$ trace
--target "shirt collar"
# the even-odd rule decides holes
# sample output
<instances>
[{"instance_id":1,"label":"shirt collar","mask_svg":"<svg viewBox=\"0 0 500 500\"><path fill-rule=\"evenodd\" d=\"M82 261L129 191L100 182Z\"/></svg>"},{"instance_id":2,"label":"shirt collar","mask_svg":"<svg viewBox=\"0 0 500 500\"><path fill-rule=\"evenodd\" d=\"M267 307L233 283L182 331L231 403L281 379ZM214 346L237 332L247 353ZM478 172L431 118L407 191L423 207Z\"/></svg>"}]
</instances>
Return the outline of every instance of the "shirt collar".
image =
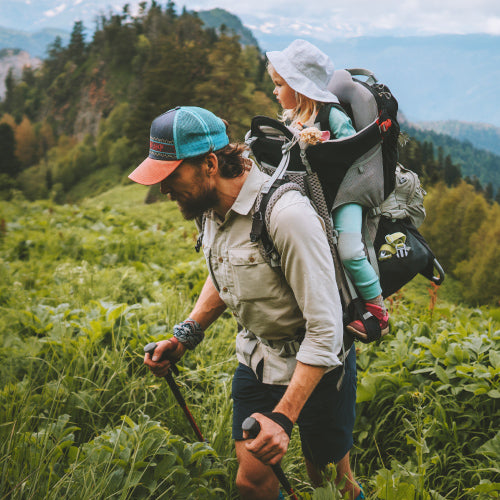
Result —
<instances>
[{"instance_id":1,"label":"shirt collar","mask_svg":"<svg viewBox=\"0 0 500 500\"><path fill-rule=\"evenodd\" d=\"M264 173L253 163L252 167L237 197L230 210L242 215L247 215L255 204L255 201L264 183L269 177L269 176Z\"/></svg>"}]
</instances>

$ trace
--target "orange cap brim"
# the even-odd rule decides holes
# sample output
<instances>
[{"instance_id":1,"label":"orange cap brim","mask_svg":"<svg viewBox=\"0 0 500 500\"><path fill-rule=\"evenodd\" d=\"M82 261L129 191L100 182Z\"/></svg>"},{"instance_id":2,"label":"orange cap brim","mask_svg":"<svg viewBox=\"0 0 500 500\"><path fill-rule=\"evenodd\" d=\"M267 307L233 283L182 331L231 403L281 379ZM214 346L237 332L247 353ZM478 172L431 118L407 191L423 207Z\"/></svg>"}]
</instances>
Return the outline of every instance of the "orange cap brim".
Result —
<instances>
[{"instance_id":1,"label":"orange cap brim","mask_svg":"<svg viewBox=\"0 0 500 500\"><path fill-rule=\"evenodd\" d=\"M160 182L170 175L180 164L184 160L166 161L157 160L150 158L146 158L128 177L133 181L143 185L152 185Z\"/></svg>"}]
</instances>

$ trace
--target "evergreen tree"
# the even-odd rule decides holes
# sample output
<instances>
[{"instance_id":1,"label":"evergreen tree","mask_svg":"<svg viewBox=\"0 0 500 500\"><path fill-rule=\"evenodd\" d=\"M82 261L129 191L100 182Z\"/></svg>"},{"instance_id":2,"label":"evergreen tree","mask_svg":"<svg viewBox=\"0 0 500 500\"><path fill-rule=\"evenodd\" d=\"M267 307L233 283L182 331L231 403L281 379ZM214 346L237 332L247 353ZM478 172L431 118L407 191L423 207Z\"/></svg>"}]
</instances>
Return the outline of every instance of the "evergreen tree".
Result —
<instances>
[{"instance_id":1,"label":"evergreen tree","mask_svg":"<svg viewBox=\"0 0 500 500\"><path fill-rule=\"evenodd\" d=\"M205 80L196 85L195 91L199 98L200 105L209 109L219 116L225 118L230 124L230 130L236 140L243 140L244 134L249 128L252 115L252 103L254 96L255 85L249 77L241 46L236 37L221 34L208 56L210 72Z\"/></svg>"},{"instance_id":2,"label":"evergreen tree","mask_svg":"<svg viewBox=\"0 0 500 500\"><path fill-rule=\"evenodd\" d=\"M5 83L6 89L4 99L2 103L2 109L4 113L14 113L14 94L16 82L14 76L14 71L12 67L10 67L6 76Z\"/></svg>"},{"instance_id":3,"label":"evergreen tree","mask_svg":"<svg viewBox=\"0 0 500 500\"><path fill-rule=\"evenodd\" d=\"M139 158L145 154L151 121L162 112L179 105L201 105L200 95L196 90L196 84L207 80L208 64L207 57L210 50L205 32L201 26L201 21L188 14L177 19L168 33L152 36L158 32L155 26L154 16L159 16L158 11L153 15L150 10L146 24L150 26L148 36L151 43L147 60L144 64L139 86L131 103L131 116L126 128L126 133L128 138L137 150L136 154Z\"/></svg>"},{"instance_id":4,"label":"evergreen tree","mask_svg":"<svg viewBox=\"0 0 500 500\"><path fill-rule=\"evenodd\" d=\"M84 33L85 29L82 21L76 21L74 24L73 29L71 33L70 40L68 47L68 58L72 61L78 66L84 62L86 50L85 37Z\"/></svg>"},{"instance_id":5,"label":"evergreen tree","mask_svg":"<svg viewBox=\"0 0 500 500\"><path fill-rule=\"evenodd\" d=\"M15 146L16 142L15 140L14 131L10 125L4 122L5 123L0 123L0 174L6 174L14 178L19 172L19 163L15 153Z\"/></svg>"},{"instance_id":6,"label":"evergreen tree","mask_svg":"<svg viewBox=\"0 0 500 500\"><path fill-rule=\"evenodd\" d=\"M448 187L457 185L461 178L461 172L460 168L452 163L450 155L447 155L444 161L444 167L443 171L444 175L444 181Z\"/></svg>"},{"instance_id":7,"label":"evergreen tree","mask_svg":"<svg viewBox=\"0 0 500 500\"><path fill-rule=\"evenodd\" d=\"M494 189L492 184L490 181L490 184L489 182L484 190L484 195L486 200L490 202L494 200L493 199Z\"/></svg>"},{"instance_id":8,"label":"evergreen tree","mask_svg":"<svg viewBox=\"0 0 500 500\"><path fill-rule=\"evenodd\" d=\"M173 1L169 0L168 0L166 8L166 14L168 18L172 19L176 19L177 17L175 4Z\"/></svg>"},{"instance_id":9,"label":"evergreen tree","mask_svg":"<svg viewBox=\"0 0 500 500\"><path fill-rule=\"evenodd\" d=\"M44 61L42 69L42 86L46 89L57 76L62 72L67 60L66 55L66 50L63 46L61 37L57 36L52 44L49 44L47 51L48 56Z\"/></svg>"}]
</instances>

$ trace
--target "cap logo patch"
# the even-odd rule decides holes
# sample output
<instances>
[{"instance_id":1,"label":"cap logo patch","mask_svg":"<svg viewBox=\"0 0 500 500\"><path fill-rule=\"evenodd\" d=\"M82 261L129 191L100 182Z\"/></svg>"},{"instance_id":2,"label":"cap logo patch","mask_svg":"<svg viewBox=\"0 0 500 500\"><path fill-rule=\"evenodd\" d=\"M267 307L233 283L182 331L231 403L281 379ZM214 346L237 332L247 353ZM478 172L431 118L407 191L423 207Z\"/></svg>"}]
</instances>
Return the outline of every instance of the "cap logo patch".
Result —
<instances>
[{"instance_id":1,"label":"cap logo patch","mask_svg":"<svg viewBox=\"0 0 500 500\"><path fill-rule=\"evenodd\" d=\"M163 142L156 138L150 137L150 152L153 153L166 155L176 158L176 153L175 145L172 140L172 142Z\"/></svg>"}]
</instances>

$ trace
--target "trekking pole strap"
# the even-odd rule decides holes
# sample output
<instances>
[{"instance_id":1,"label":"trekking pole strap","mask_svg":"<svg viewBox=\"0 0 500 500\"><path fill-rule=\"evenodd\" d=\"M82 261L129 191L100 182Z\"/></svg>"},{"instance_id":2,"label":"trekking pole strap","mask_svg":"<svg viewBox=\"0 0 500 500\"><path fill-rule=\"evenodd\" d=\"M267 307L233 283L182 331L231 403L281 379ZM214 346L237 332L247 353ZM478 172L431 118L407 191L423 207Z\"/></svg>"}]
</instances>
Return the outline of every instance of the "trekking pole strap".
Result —
<instances>
[{"instance_id":1,"label":"trekking pole strap","mask_svg":"<svg viewBox=\"0 0 500 500\"><path fill-rule=\"evenodd\" d=\"M262 414L282 427L289 437L290 438L292 433L293 427L293 422L285 415L279 412L273 412L266 412Z\"/></svg>"}]
</instances>

